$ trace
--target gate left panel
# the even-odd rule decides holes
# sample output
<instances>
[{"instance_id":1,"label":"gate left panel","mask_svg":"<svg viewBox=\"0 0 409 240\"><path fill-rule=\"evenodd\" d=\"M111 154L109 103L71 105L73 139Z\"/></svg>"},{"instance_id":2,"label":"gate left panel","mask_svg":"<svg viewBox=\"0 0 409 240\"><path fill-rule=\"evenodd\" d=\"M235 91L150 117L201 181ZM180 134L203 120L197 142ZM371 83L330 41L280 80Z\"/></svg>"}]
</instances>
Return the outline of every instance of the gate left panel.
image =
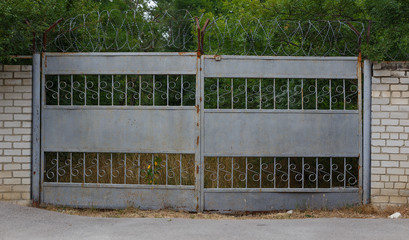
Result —
<instances>
[{"instance_id":1,"label":"gate left panel","mask_svg":"<svg viewBox=\"0 0 409 240\"><path fill-rule=\"evenodd\" d=\"M195 107L197 100L197 59L194 53L44 53L42 61L41 147L41 203L77 207L116 208L135 207L143 209L171 208L196 211L198 207L198 195L196 167L199 163L196 159L198 148L196 140L199 133L198 124L199 118Z\"/></svg>"}]
</instances>

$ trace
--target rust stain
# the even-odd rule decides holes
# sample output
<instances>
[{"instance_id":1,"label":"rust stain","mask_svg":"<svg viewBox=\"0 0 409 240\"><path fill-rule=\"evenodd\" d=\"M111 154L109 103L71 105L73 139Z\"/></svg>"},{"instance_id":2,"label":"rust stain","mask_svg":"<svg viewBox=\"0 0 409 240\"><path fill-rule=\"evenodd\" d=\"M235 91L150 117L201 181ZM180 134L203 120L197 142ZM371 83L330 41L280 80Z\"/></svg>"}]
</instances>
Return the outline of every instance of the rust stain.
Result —
<instances>
[{"instance_id":1,"label":"rust stain","mask_svg":"<svg viewBox=\"0 0 409 240\"><path fill-rule=\"evenodd\" d=\"M197 143L195 144L199 145L199 136L197 136Z\"/></svg>"},{"instance_id":2,"label":"rust stain","mask_svg":"<svg viewBox=\"0 0 409 240\"><path fill-rule=\"evenodd\" d=\"M202 102L202 97L200 97L200 102Z\"/></svg>"},{"instance_id":3,"label":"rust stain","mask_svg":"<svg viewBox=\"0 0 409 240\"><path fill-rule=\"evenodd\" d=\"M195 107L198 114L200 112L200 108L199 105L196 105Z\"/></svg>"},{"instance_id":4,"label":"rust stain","mask_svg":"<svg viewBox=\"0 0 409 240\"><path fill-rule=\"evenodd\" d=\"M197 166L196 169L196 173L199 174L199 166Z\"/></svg>"},{"instance_id":5,"label":"rust stain","mask_svg":"<svg viewBox=\"0 0 409 240\"><path fill-rule=\"evenodd\" d=\"M47 57L44 57L44 65L46 69L47 67Z\"/></svg>"}]
</instances>

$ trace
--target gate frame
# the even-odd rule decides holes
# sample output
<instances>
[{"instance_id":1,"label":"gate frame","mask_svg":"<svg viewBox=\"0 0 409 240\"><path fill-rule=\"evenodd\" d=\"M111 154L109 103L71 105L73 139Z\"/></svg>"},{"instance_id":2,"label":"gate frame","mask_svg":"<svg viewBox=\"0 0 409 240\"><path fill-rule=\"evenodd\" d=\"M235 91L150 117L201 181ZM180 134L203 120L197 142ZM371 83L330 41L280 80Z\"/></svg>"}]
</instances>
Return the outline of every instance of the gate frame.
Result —
<instances>
[{"instance_id":1,"label":"gate frame","mask_svg":"<svg viewBox=\"0 0 409 240\"><path fill-rule=\"evenodd\" d=\"M370 107L371 81L371 63L366 59L363 68L359 57L357 65L358 89L358 105L359 107L361 136L360 145L361 153L359 157L360 166L359 173L359 186L363 203L366 204L370 202L370 121L371 111ZM32 202L37 204L42 202L41 195L42 184L41 183L41 174L43 174L41 163L42 154L41 147L41 105L42 93L41 85L42 77L41 56L38 52L33 54L33 116L32 121L33 125L32 140ZM197 111L197 126L196 130L197 138L197 143L201 147L196 147L195 160L195 195L198 205L196 209L200 212L204 210L204 140L199 138L204 135L204 129L201 125L204 121L204 99L201 97L204 96L204 73L204 58L211 55L203 55L197 57L196 92L196 103L195 107ZM362 69L364 69L364 88L361 87L362 83ZM362 105L362 100L361 89L363 93L364 105ZM121 55L120 52L115 54ZM363 125L362 122L362 115L363 117Z\"/></svg>"}]
</instances>

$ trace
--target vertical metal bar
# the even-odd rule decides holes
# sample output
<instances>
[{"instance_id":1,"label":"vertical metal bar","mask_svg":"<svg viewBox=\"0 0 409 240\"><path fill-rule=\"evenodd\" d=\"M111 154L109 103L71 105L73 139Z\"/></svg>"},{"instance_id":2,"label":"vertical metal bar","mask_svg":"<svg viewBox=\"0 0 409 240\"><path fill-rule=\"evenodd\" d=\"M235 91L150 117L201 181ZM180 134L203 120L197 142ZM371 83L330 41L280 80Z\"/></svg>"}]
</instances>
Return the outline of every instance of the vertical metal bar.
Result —
<instances>
[{"instance_id":1,"label":"vertical metal bar","mask_svg":"<svg viewBox=\"0 0 409 240\"><path fill-rule=\"evenodd\" d=\"M274 165L273 169L274 173L274 188L276 188L277 177L276 174L276 157L274 157Z\"/></svg>"},{"instance_id":2,"label":"vertical metal bar","mask_svg":"<svg viewBox=\"0 0 409 240\"><path fill-rule=\"evenodd\" d=\"M260 156L259 161L259 188L263 187L262 186L262 159Z\"/></svg>"},{"instance_id":3,"label":"vertical metal bar","mask_svg":"<svg viewBox=\"0 0 409 240\"><path fill-rule=\"evenodd\" d=\"M216 181L217 185L216 183L217 188L219 188L219 157L217 157L217 164L216 175L217 179L216 177Z\"/></svg>"},{"instance_id":4,"label":"vertical metal bar","mask_svg":"<svg viewBox=\"0 0 409 240\"><path fill-rule=\"evenodd\" d=\"M362 67L363 67L361 59L361 53L358 58L357 65L357 73L358 89L357 100L358 104L359 120L359 138L361 140L357 143L359 143L359 174L359 188L363 190L363 140L362 142L363 138L362 136L363 132L362 125L363 119L363 115L362 108L363 110L362 101ZM363 203L363 197L366 195L366 191L362 192L361 199ZM369 191L370 193L370 189L368 189ZM370 169L366 169L369 170L370 172Z\"/></svg>"},{"instance_id":5,"label":"vertical metal bar","mask_svg":"<svg viewBox=\"0 0 409 240\"><path fill-rule=\"evenodd\" d=\"M197 182L196 181L197 194L196 196L198 200L198 211L200 212L204 210L204 200L205 202L204 195L204 141L205 137L204 130L204 101L203 101L205 97L204 93L204 89L205 77L204 79L205 63L204 65L205 58L203 54L198 61L197 69L198 69L197 73L196 84L196 106L199 111L197 117L197 126L196 131L197 135L196 148L196 165L195 163L196 172L199 176L196 178Z\"/></svg>"},{"instance_id":6,"label":"vertical metal bar","mask_svg":"<svg viewBox=\"0 0 409 240\"><path fill-rule=\"evenodd\" d=\"M231 161L232 161L231 166L231 188L233 188L234 184L233 180L234 176L234 159L232 156Z\"/></svg>"},{"instance_id":7,"label":"vertical metal bar","mask_svg":"<svg viewBox=\"0 0 409 240\"><path fill-rule=\"evenodd\" d=\"M333 185L332 180L332 157L330 157L330 188L332 188L332 183Z\"/></svg>"},{"instance_id":8,"label":"vertical metal bar","mask_svg":"<svg viewBox=\"0 0 409 240\"><path fill-rule=\"evenodd\" d=\"M84 89L84 104L86 107L87 103L87 77L85 74L84 79L84 84L85 82Z\"/></svg>"},{"instance_id":9,"label":"vertical metal bar","mask_svg":"<svg viewBox=\"0 0 409 240\"><path fill-rule=\"evenodd\" d=\"M234 109L234 88L233 83L234 85L233 81L233 77L231 80L231 109Z\"/></svg>"},{"instance_id":10,"label":"vertical metal bar","mask_svg":"<svg viewBox=\"0 0 409 240\"><path fill-rule=\"evenodd\" d=\"M259 105L260 103L259 109L262 109L262 97L261 82L263 80L259 79Z\"/></svg>"},{"instance_id":11,"label":"vertical metal bar","mask_svg":"<svg viewBox=\"0 0 409 240\"><path fill-rule=\"evenodd\" d=\"M302 107L302 111L304 108L304 100L303 95L304 97L304 79L301 79L301 101L302 105L301 103Z\"/></svg>"},{"instance_id":12,"label":"vertical metal bar","mask_svg":"<svg viewBox=\"0 0 409 240\"><path fill-rule=\"evenodd\" d=\"M154 163L154 154L152 154L151 164L152 172L152 184L154 184L154 176L155 172Z\"/></svg>"},{"instance_id":13,"label":"vertical metal bar","mask_svg":"<svg viewBox=\"0 0 409 240\"><path fill-rule=\"evenodd\" d=\"M140 174L141 176L140 171L140 154L138 154L138 184L140 184Z\"/></svg>"},{"instance_id":14,"label":"vertical metal bar","mask_svg":"<svg viewBox=\"0 0 409 240\"><path fill-rule=\"evenodd\" d=\"M217 78L217 92L216 90L217 98L217 109L219 109L219 78Z\"/></svg>"},{"instance_id":15,"label":"vertical metal bar","mask_svg":"<svg viewBox=\"0 0 409 240\"><path fill-rule=\"evenodd\" d=\"M72 162L73 160L72 155L72 151L70 154L70 183L72 183Z\"/></svg>"},{"instance_id":16,"label":"vertical metal bar","mask_svg":"<svg viewBox=\"0 0 409 240\"><path fill-rule=\"evenodd\" d=\"M73 104L73 96L74 98L73 91L73 75L70 76L71 86L70 90L71 98L71 107Z\"/></svg>"},{"instance_id":17,"label":"vertical metal bar","mask_svg":"<svg viewBox=\"0 0 409 240\"><path fill-rule=\"evenodd\" d=\"M287 79L287 109L290 109L290 99L289 97L290 93L289 95L290 89L289 83L290 79Z\"/></svg>"},{"instance_id":18,"label":"vertical metal bar","mask_svg":"<svg viewBox=\"0 0 409 240\"><path fill-rule=\"evenodd\" d=\"M301 172L302 180L302 187L303 189L305 184L304 177L305 179L304 172L304 158L302 158L301 163L301 168L302 174Z\"/></svg>"},{"instance_id":19,"label":"vertical metal bar","mask_svg":"<svg viewBox=\"0 0 409 240\"><path fill-rule=\"evenodd\" d=\"M152 96L153 102L153 106L155 106L155 90L156 86L155 79L155 75L153 75L153 80L152 78L153 84L153 88L152 86L153 90L153 94Z\"/></svg>"},{"instance_id":20,"label":"vertical metal bar","mask_svg":"<svg viewBox=\"0 0 409 240\"><path fill-rule=\"evenodd\" d=\"M126 184L127 173L126 162L127 162L126 153L124 155L124 184Z\"/></svg>"},{"instance_id":21,"label":"vertical metal bar","mask_svg":"<svg viewBox=\"0 0 409 240\"><path fill-rule=\"evenodd\" d=\"M98 92L97 90L98 94L98 106L100 106L100 97L101 99L100 94L100 75L98 75Z\"/></svg>"},{"instance_id":22,"label":"vertical metal bar","mask_svg":"<svg viewBox=\"0 0 409 240\"><path fill-rule=\"evenodd\" d=\"M180 154L180 163L179 161L180 166L178 167L180 167L179 169L180 173L179 171L180 184L178 185L182 185L182 154Z\"/></svg>"},{"instance_id":23,"label":"vertical metal bar","mask_svg":"<svg viewBox=\"0 0 409 240\"><path fill-rule=\"evenodd\" d=\"M41 129L40 127L41 119L40 115L42 107L45 102L45 94L43 94L43 100L41 104L41 86L43 89L43 93L45 93L45 75L40 73L41 65L41 57L39 52L33 53L32 80L32 165L31 176L32 180L31 189L31 193L33 202L40 203L40 188L43 181L43 172L42 167L45 164L42 164L43 154L40 143L41 135ZM44 58L43 63L44 65Z\"/></svg>"},{"instance_id":24,"label":"vertical metal bar","mask_svg":"<svg viewBox=\"0 0 409 240\"><path fill-rule=\"evenodd\" d=\"M129 75L125 75L125 106L127 106L128 100L128 80L127 76Z\"/></svg>"},{"instance_id":25,"label":"vertical metal bar","mask_svg":"<svg viewBox=\"0 0 409 240\"><path fill-rule=\"evenodd\" d=\"M346 171L346 158L344 158L344 173L343 171L344 177L344 188L346 188L346 178L347 180Z\"/></svg>"},{"instance_id":26,"label":"vertical metal bar","mask_svg":"<svg viewBox=\"0 0 409 240\"><path fill-rule=\"evenodd\" d=\"M290 163L290 157L288 157L287 161L288 159L288 170L287 168L288 174L288 188L290 188L290 174L291 170Z\"/></svg>"},{"instance_id":27,"label":"vertical metal bar","mask_svg":"<svg viewBox=\"0 0 409 240\"><path fill-rule=\"evenodd\" d=\"M86 183L86 154L84 151L83 156L83 183Z\"/></svg>"},{"instance_id":28,"label":"vertical metal bar","mask_svg":"<svg viewBox=\"0 0 409 240\"><path fill-rule=\"evenodd\" d=\"M249 108L248 107L248 97L247 94L248 96L247 83L247 78L245 78L245 109Z\"/></svg>"},{"instance_id":29,"label":"vertical metal bar","mask_svg":"<svg viewBox=\"0 0 409 240\"><path fill-rule=\"evenodd\" d=\"M317 189L319 185L318 184L318 179L319 181L318 175L319 171L318 170L318 157L316 157L316 187Z\"/></svg>"},{"instance_id":30,"label":"vertical metal bar","mask_svg":"<svg viewBox=\"0 0 409 240\"><path fill-rule=\"evenodd\" d=\"M111 104L113 107L114 103L114 75L112 75L111 78Z\"/></svg>"},{"instance_id":31,"label":"vertical metal bar","mask_svg":"<svg viewBox=\"0 0 409 240\"><path fill-rule=\"evenodd\" d=\"M97 153L97 183L99 183L99 153Z\"/></svg>"},{"instance_id":32,"label":"vertical metal bar","mask_svg":"<svg viewBox=\"0 0 409 240\"><path fill-rule=\"evenodd\" d=\"M332 110L332 82L330 78L329 81L329 109Z\"/></svg>"},{"instance_id":33,"label":"vertical metal bar","mask_svg":"<svg viewBox=\"0 0 409 240\"><path fill-rule=\"evenodd\" d=\"M167 169L165 169L166 179L165 177L166 181L166 185L168 185L168 154L166 154L166 164L165 168Z\"/></svg>"},{"instance_id":34,"label":"vertical metal bar","mask_svg":"<svg viewBox=\"0 0 409 240\"><path fill-rule=\"evenodd\" d=\"M181 75L181 106L183 106L183 75Z\"/></svg>"},{"instance_id":35,"label":"vertical metal bar","mask_svg":"<svg viewBox=\"0 0 409 240\"><path fill-rule=\"evenodd\" d=\"M274 107L272 108L276 109L276 80L274 77L273 82L273 103ZM274 167L275 169L275 166Z\"/></svg>"},{"instance_id":36,"label":"vertical metal bar","mask_svg":"<svg viewBox=\"0 0 409 240\"><path fill-rule=\"evenodd\" d=\"M113 183L112 178L113 180L113 157L111 152L110 157L110 183L112 184Z\"/></svg>"},{"instance_id":37,"label":"vertical metal bar","mask_svg":"<svg viewBox=\"0 0 409 240\"><path fill-rule=\"evenodd\" d=\"M248 160L246 156L245 161L245 188L247 188L248 180Z\"/></svg>"},{"instance_id":38,"label":"vertical metal bar","mask_svg":"<svg viewBox=\"0 0 409 240\"><path fill-rule=\"evenodd\" d=\"M169 106L169 75L167 75L167 90L166 92L167 96L167 100L166 98L167 102L167 106Z\"/></svg>"},{"instance_id":39,"label":"vertical metal bar","mask_svg":"<svg viewBox=\"0 0 409 240\"><path fill-rule=\"evenodd\" d=\"M344 106L344 110L346 110L346 89L345 86L346 88L345 83L345 79L343 79L343 98Z\"/></svg>"},{"instance_id":40,"label":"vertical metal bar","mask_svg":"<svg viewBox=\"0 0 409 240\"><path fill-rule=\"evenodd\" d=\"M60 103L60 75L57 75L57 104L59 107Z\"/></svg>"},{"instance_id":41,"label":"vertical metal bar","mask_svg":"<svg viewBox=\"0 0 409 240\"><path fill-rule=\"evenodd\" d=\"M366 204L370 203L371 179L371 93L372 85L371 87L372 71L372 63L368 60L364 60L364 82L363 99L364 97L363 104L364 104L363 109L363 203Z\"/></svg>"},{"instance_id":42,"label":"vertical metal bar","mask_svg":"<svg viewBox=\"0 0 409 240\"><path fill-rule=\"evenodd\" d=\"M57 152L56 155L56 181L58 184L59 180L59 152Z\"/></svg>"},{"instance_id":43,"label":"vertical metal bar","mask_svg":"<svg viewBox=\"0 0 409 240\"><path fill-rule=\"evenodd\" d=\"M139 106L141 106L142 94L141 89L142 91L142 77L143 76L139 75L139 93L138 91L139 97L138 95L139 99Z\"/></svg>"},{"instance_id":44,"label":"vertical metal bar","mask_svg":"<svg viewBox=\"0 0 409 240\"><path fill-rule=\"evenodd\" d=\"M318 86L317 81L319 80L315 79L315 99L316 105L315 103L316 107L315 109L317 110L318 108Z\"/></svg>"}]
</instances>

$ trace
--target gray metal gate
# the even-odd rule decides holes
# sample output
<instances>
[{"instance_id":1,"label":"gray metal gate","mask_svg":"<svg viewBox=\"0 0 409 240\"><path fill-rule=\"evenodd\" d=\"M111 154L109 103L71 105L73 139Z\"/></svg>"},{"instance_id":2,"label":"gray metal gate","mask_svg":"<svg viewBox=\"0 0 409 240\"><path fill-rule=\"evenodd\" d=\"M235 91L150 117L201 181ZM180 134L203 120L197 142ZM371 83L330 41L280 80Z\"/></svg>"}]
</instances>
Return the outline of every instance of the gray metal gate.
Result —
<instances>
[{"instance_id":1,"label":"gray metal gate","mask_svg":"<svg viewBox=\"0 0 409 240\"><path fill-rule=\"evenodd\" d=\"M278 209L315 207L337 207L361 202L361 129L360 72L356 57L299 57L199 56L194 53L44 53L42 60L41 145L41 203L80 207L119 208L131 206L146 209L173 208L191 211L211 210L224 211L262 211Z\"/></svg>"}]
</instances>

